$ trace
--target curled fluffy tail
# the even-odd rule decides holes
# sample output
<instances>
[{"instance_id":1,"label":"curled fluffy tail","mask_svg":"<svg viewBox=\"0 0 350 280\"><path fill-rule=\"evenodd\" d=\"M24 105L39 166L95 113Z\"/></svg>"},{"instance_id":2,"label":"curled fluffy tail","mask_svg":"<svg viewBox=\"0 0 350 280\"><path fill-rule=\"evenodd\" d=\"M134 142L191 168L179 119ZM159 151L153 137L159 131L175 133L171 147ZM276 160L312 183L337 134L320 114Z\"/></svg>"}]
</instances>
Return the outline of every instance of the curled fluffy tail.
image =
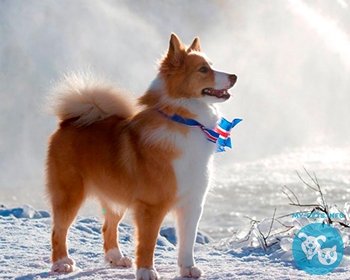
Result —
<instances>
[{"instance_id":1,"label":"curled fluffy tail","mask_svg":"<svg viewBox=\"0 0 350 280\"><path fill-rule=\"evenodd\" d=\"M79 126L86 126L109 117L115 115L125 118L131 117L135 112L135 106L131 94L104 80L95 76L89 72L79 72L77 73L70 73L64 76L52 89L48 99L48 111L56 116L62 121L69 119L76 118L75 123Z\"/></svg>"}]
</instances>

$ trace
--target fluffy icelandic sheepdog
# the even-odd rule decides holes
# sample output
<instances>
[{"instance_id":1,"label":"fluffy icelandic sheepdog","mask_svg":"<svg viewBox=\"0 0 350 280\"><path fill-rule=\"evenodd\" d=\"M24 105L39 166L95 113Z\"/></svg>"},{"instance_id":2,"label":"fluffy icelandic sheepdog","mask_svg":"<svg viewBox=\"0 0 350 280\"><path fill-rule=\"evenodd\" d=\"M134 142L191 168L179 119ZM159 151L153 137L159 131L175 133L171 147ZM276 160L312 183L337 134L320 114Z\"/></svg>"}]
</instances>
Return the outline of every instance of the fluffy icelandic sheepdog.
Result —
<instances>
[{"instance_id":1,"label":"fluffy icelandic sheepdog","mask_svg":"<svg viewBox=\"0 0 350 280\"><path fill-rule=\"evenodd\" d=\"M85 199L90 196L96 197L105 211L103 229L105 260L113 266L131 267L132 263L131 259L124 257L118 244L118 225L128 208L132 208L136 231L136 279L159 279L153 261L156 240L163 220L166 214L172 211L176 216L179 252L178 263L181 277L199 278L203 273L195 264L193 252L197 229L208 187L212 174L212 158L217 146L206 136L206 131L214 128L220 118L214 103L226 101L230 96L227 90L235 84L237 76L214 70L201 48L198 36L189 47L185 47L176 35L172 33L168 50L160 63L158 74L146 92L134 104L132 98L123 90L89 74L78 73L65 76L53 89L50 98L50 109L59 119L59 126L49 139L47 157L47 191L53 211L52 241L52 272L72 272L76 265L68 255L66 240L68 230Z\"/></svg>"}]
</instances>

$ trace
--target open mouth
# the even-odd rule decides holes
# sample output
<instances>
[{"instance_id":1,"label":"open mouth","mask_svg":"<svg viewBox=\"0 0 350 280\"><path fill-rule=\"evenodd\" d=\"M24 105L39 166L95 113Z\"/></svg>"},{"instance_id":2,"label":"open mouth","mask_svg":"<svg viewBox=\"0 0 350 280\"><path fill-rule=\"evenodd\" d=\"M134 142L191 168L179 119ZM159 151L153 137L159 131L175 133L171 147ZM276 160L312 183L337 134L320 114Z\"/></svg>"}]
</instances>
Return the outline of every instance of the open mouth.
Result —
<instances>
[{"instance_id":1,"label":"open mouth","mask_svg":"<svg viewBox=\"0 0 350 280\"><path fill-rule=\"evenodd\" d=\"M216 97L222 99L228 99L230 98L230 94L228 93L228 89L216 90L212 88L206 88L202 90L202 94L205 95Z\"/></svg>"}]
</instances>

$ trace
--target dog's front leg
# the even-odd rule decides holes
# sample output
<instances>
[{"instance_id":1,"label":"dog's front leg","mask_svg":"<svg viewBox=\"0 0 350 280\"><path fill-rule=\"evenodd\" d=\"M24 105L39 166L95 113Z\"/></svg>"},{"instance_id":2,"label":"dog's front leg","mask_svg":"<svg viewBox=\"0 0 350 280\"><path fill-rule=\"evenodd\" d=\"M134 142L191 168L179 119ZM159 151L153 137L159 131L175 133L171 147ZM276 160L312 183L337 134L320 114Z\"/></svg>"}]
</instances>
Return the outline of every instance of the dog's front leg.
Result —
<instances>
[{"instance_id":1,"label":"dog's front leg","mask_svg":"<svg viewBox=\"0 0 350 280\"><path fill-rule=\"evenodd\" d=\"M202 209L201 203L190 201L176 209L177 229L178 236L179 240L179 248L178 263L180 270L181 277L198 278L202 275L202 271L196 267L193 255L194 246L196 238L198 225L199 221L201 217L203 208Z\"/></svg>"}]
</instances>

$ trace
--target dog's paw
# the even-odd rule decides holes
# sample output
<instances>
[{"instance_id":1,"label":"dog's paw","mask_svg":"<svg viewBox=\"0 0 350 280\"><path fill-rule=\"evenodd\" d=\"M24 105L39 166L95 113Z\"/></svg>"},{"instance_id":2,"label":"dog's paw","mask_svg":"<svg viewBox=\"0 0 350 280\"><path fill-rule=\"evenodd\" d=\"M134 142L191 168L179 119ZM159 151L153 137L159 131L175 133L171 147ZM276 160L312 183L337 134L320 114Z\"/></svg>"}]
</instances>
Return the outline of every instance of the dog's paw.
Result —
<instances>
[{"instance_id":1,"label":"dog's paw","mask_svg":"<svg viewBox=\"0 0 350 280\"><path fill-rule=\"evenodd\" d=\"M68 257L65 257L55 262L52 266L51 271L53 272L60 273L67 272L72 272L76 270L75 263L73 260Z\"/></svg>"},{"instance_id":2,"label":"dog's paw","mask_svg":"<svg viewBox=\"0 0 350 280\"><path fill-rule=\"evenodd\" d=\"M110 266L123 267L132 267L133 263L132 259L127 257L123 257L119 259L109 260L107 260L110 265Z\"/></svg>"},{"instance_id":3,"label":"dog's paw","mask_svg":"<svg viewBox=\"0 0 350 280\"><path fill-rule=\"evenodd\" d=\"M123 267L132 267L133 262L132 259L131 259L127 257L123 257L118 248L113 249L109 250L105 256L105 259L107 263L109 263L110 266Z\"/></svg>"},{"instance_id":4,"label":"dog's paw","mask_svg":"<svg viewBox=\"0 0 350 280\"><path fill-rule=\"evenodd\" d=\"M181 277L186 278L200 278L202 275L202 271L198 268L195 266L191 266L193 267L181 267L180 269L180 273Z\"/></svg>"},{"instance_id":5,"label":"dog's paw","mask_svg":"<svg viewBox=\"0 0 350 280\"><path fill-rule=\"evenodd\" d=\"M159 276L155 269L152 267L150 268L140 268L137 270L136 279L139 280L158 280L159 278Z\"/></svg>"}]
</instances>

